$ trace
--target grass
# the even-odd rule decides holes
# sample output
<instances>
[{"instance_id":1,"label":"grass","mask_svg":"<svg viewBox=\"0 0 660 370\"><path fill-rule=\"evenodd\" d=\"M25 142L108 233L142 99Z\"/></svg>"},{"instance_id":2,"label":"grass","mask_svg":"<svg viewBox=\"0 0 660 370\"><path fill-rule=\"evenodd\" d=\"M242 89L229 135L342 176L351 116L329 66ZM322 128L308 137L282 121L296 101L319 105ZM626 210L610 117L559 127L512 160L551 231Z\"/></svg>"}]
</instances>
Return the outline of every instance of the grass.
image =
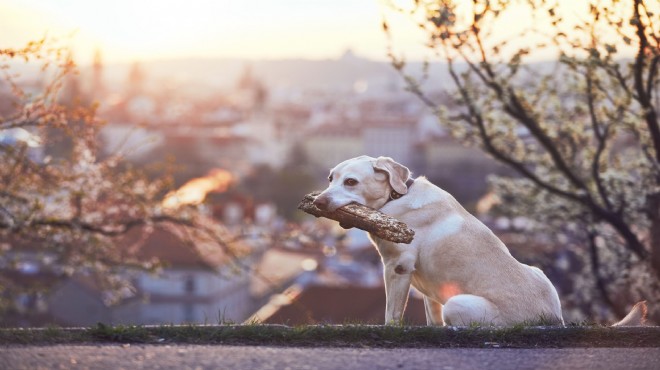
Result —
<instances>
[{"instance_id":1,"label":"grass","mask_svg":"<svg viewBox=\"0 0 660 370\"><path fill-rule=\"evenodd\" d=\"M315 347L321 346L344 347L426 347L449 348L457 347L488 348L509 347L514 348L559 347L660 347L660 327L616 328L591 326L561 327L528 327L520 326L505 328L479 327L475 326L462 328L448 327L383 326L357 325L314 325L291 327L280 325L215 325L109 326L100 323L91 328L62 328L0 329L0 345L35 345L113 343L168 344L210 344L292 346Z\"/></svg>"}]
</instances>

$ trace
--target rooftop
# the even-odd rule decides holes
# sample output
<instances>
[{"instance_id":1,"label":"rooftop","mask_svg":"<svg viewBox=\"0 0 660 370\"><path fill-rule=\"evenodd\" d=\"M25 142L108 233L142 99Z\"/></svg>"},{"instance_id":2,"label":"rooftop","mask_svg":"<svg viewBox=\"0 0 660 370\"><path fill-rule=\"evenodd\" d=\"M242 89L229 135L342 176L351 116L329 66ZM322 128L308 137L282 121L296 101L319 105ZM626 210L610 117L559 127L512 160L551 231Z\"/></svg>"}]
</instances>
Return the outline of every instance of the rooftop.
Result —
<instances>
[{"instance_id":1,"label":"rooftop","mask_svg":"<svg viewBox=\"0 0 660 370\"><path fill-rule=\"evenodd\" d=\"M289 295L290 303L282 305L268 317L260 319L266 324L284 324L288 325L361 323L366 324L383 324L386 300L384 287L371 287L309 286L296 295ZM404 317L404 323L412 325L425 325L426 321L423 300L414 296L410 296Z\"/></svg>"}]
</instances>

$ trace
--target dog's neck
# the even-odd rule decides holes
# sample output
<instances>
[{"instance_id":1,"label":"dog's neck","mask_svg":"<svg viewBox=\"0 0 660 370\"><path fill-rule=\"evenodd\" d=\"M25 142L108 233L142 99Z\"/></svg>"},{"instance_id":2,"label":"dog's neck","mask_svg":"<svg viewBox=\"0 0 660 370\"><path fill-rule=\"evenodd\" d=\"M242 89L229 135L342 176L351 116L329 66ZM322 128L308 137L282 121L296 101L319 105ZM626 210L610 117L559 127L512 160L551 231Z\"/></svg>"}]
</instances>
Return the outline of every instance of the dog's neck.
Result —
<instances>
[{"instance_id":1,"label":"dog's neck","mask_svg":"<svg viewBox=\"0 0 660 370\"><path fill-rule=\"evenodd\" d=\"M389 198L386 203L400 198L406 194L401 194L392 189L392 190L389 195ZM410 189L410 188L413 184L415 181L415 179L411 178L409 178L405 183L407 188Z\"/></svg>"}]
</instances>

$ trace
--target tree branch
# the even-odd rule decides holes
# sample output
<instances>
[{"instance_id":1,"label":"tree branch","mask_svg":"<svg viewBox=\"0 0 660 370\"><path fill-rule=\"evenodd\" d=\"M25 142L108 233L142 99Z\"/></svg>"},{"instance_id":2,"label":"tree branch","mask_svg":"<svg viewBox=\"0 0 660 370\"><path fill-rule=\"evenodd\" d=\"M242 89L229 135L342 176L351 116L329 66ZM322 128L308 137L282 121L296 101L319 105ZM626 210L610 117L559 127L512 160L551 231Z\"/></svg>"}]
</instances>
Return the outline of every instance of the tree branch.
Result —
<instances>
[{"instance_id":1,"label":"tree branch","mask_svg":"<svg viewBox=\"0 0 660 370\"><path fill-rule=\"evenodd\" d=\"M641 13L640 9L643 5L643 0L634 0L634 21L636 29L636 34L639 40L639 48L635 58L634 69L634 83L638 98L643 110L643 115L651 136L652 141L656 156L655 157L656 161L660 164L660 127L657 118L657 114L653 106L645 88L643 74L645 63L647 49L649 44L641 18Z\"/></svg>"},{"instance_id":2,"label":"tree branch","mask_svg":"<svg viewBox=\"0 0 660 370\"><path fill-rule=\"evenodd\" d=\"M597 141L597 145L596 152L593 159L591 167L592 172L592 176L597 187L598 192L607 209L611 211L613 208L608 196L607 192L602 182L600 174L600 163L601 157L606 145L606 141L609 131L606 127L605 132L601 132L601 124L595 112L593 84L592 77L592 71L587 71L586 75L587 89L586 93L587 97L587 102L593 131Z\"/></svg>"},{"instance_id":3,"label":"tree branch","mask_svg":"<svg viewBox=\"0 0 660 370\"><path fill-rule=\"evenodd\" d=\"M652 60L647 74L647 89L646 93L648 97L649 101L652 101L653 93L653 89L655 85L655 81L657 77L658 69L660 62L660 55L656 55Z\"/></svg>"},{"instance_id":4,"label":"tree branch","mask_svg":"<svg viewBox=\"0 0 660 370\"><path fill-rule=\"evenodd\" d=\"M619 317L623 317L626 313L617 305L614 302L609 296L606 283L603 279L600 273L601 265L596 243L596 235L592 232L588 232L590 262L592 273L595 279L596 287L600 294L602 301Z\"/></svg>"},{"instance_id":5,"label":"tree branch","mask_svg":"<svg viewBox=\"0 0 660 370\"><path fill-rule=\"evenodd\" d=\"M509 86L509 94L512 104L505 106L505 111L515 118L517 118L523 125L529 129L532 134L541 144L550 155L559 171L564 174L573 185L579 189L584 190L586 196L590 196L587 188L583 180L578 177L568 165L552 140L547 135L540 126L536 120L527 113L527 108L521 104L519 98L513 89Z\"/></svg>"},{"instance_id":6,"label":"tree branch","mask_svg":"<svg viewBox=\"0 0 660 370\"><path fill-rule=\"evenodd\" d=\"M169 222L192 227L196 225L190 220L181 219L167 215L161 215L148 218L134 219L108 226L107 224L98 225L92 223L80 222L74 219L37 219L29 221L29 226L46 226L56 228L72 230L83 230L95 234L111 237L122 235L131 230L132 228L145 225L150 223Z\"/></svg>"},{"instance_id":7,"label":"tree branch","mask_svg":"<svg viewBox=\"0 0 660 370\"><path fill-rule=\"evenodd\" d=\"M624 239L634 253L641 259L647 258L648 254L643 244L630 228L628 224L623 220L622 215L616 213L616 212L605 209L596 203L588 192L583 195L558 188L542 180L531 171L522 163L511 158L496 148L486 130L483 118L474 105L472 100L453 68L453 62L448 64L450 74L462 97L468 109L470 116L474 118L481 137L484 145L484 149L498 160L508 165L541 188L551 193L577 202L590 209L599 220L604 220L613 226Z\"/></svg>"},{"instance_id":8,"label":"tree branch","mask_svg":"<svg viewBox=\"0 0 660 370\"><path fill-rule=\"evenodd\" d=\"M515 91L511 86L505 87L496 81L495 73L492 69L491 64L488 60L480 38L478 29L472 28L478 45L482 59L480 65L485 71L488 76L488 79L475 64L459 49L459 53L463 59L482 81L495 92L499 100L503 105L504 111L526 127L551 157L558 170L564 174L571 183L579 189L584 190L588 195L588 189L584 183L570 168L557 148L538 123L533 117L529 115L527 105L523 104Z\"/></svg>"},{"instance_id":9,"label":"tree branch","mask_svg":"<svg viewBox=\"0 0 660 370\"><path fill-rule=\"evenodd\" d=\"M466 89L461 82L453 67L453 63L449 62L449 72L463 99L468 109L470 116L476 121L472 121L472 125L477 127L485 150L498 160L510 166L526 178L530 180L543 189L553 194L561 196L576 201L583 202L582 198L577 194L558 188L542 180L531 171L522 163L508 156L494 146L491 139L486 130L485 123L482 116L478 111L474 105L472 99L469 95Z\"/></svg>"}]
</instances>

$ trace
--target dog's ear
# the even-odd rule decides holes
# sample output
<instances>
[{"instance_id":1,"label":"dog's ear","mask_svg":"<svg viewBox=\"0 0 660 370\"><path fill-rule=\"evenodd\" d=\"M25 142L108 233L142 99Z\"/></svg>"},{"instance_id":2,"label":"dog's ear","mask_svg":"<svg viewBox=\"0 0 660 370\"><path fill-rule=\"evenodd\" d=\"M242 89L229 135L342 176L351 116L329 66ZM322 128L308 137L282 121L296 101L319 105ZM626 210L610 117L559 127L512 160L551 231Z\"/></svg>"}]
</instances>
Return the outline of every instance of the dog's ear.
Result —
<instances>
[{"instance_id":1,"label":"dog's ear","mask_svg":"<svg viewBox=\"0 0 660 370\"><path fill-rule=\"evenodd\" d=\"M406 183L410 175L410 170L406 167L396 162L391 157L378 157L373 165L374 169L386 172L388 176L391 187L399 194L406 194L408 190Z\"/></svg>"}]
</instances>

